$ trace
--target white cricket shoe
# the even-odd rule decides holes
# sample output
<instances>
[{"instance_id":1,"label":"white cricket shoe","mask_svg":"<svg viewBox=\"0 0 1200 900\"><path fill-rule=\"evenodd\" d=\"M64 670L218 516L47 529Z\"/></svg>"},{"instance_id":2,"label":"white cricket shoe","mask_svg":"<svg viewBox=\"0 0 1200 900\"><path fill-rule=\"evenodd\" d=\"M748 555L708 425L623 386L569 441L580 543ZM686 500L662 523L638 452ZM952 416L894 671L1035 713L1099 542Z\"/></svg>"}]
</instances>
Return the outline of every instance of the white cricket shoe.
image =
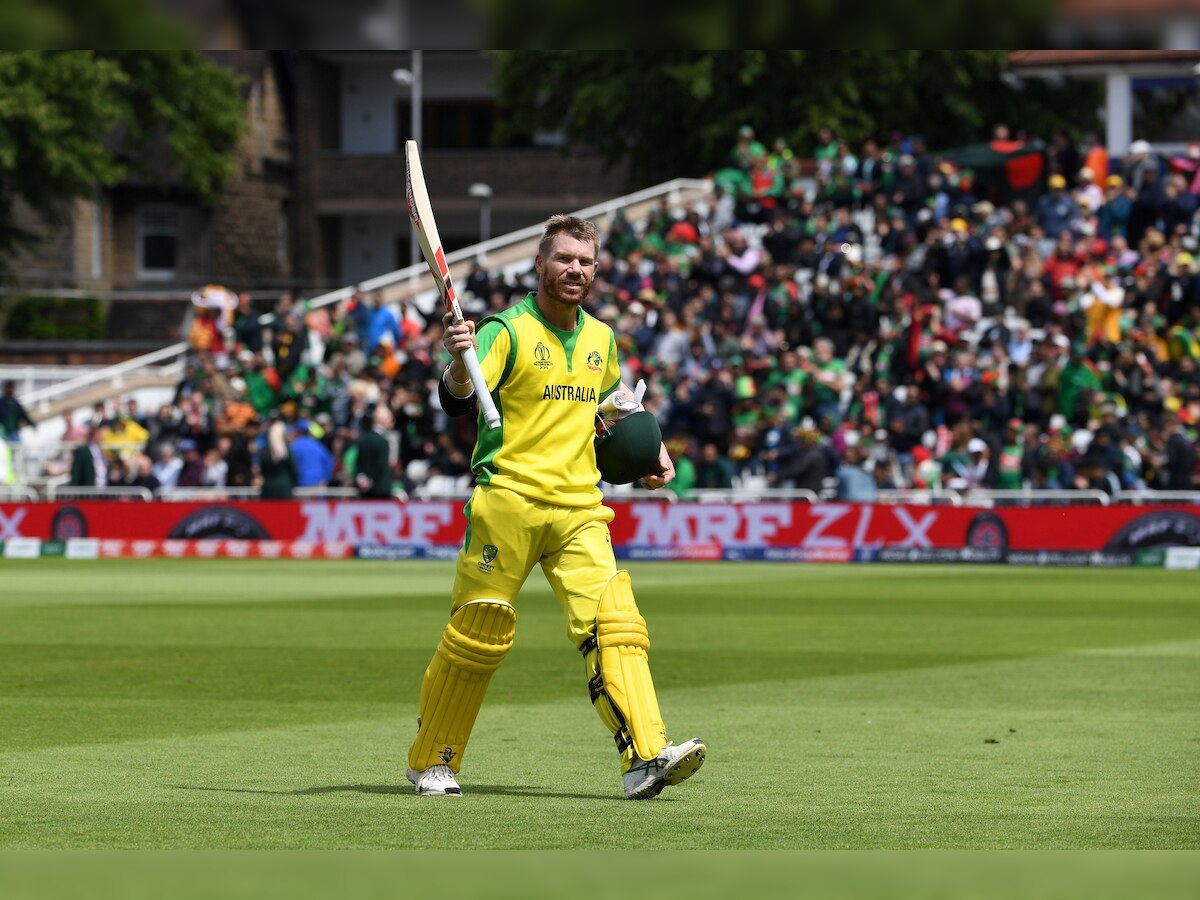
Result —
<instances>
[{"instance_id":1,"label":"white cricket shoe","mask_svg":"<svg viewBox=\"0 0 1200 900\"><path fill-rule=\"evenodd\" d=\"M655 759L635 764L623 777L625 799L639 800L655 798L666 786L679 784L697 772L705 761L706 747L701 739L693 739L680 745L668 744Z\"/></svg>"},{"instance_id":2,"label":"white cricket shoe","mask_svg":"<svg viewBox=\"0 0 1200 900\"><path fill-rule=\"evenodd\" d=\"M462 797L462 791L448 765L435 765L419 773L410 768L407 771L408 780L415 785L415 793L420 796L449 796Z\"/></svg>"}]
</instances>

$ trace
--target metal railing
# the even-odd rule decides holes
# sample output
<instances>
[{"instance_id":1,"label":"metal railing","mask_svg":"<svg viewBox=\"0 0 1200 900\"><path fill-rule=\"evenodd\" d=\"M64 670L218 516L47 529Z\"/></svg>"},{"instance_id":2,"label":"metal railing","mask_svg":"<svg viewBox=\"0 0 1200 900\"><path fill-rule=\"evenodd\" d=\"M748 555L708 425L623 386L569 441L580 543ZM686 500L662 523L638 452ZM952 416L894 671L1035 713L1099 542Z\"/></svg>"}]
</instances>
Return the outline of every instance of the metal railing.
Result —
<instances>
[{"instance_id":1,"label":"metal railing","mask_svg":"<svg viewBox=\"0 0 1200 900\"><path fill-rule=\"evenodd\" d=\"M874 502L881 504L934 505L992 508L997 506L1110 505L1176 504L1200 506L1200 491L1124 491L1112 496L1096 490L972 490L965 493L953 490L915 490L891 489L878 491ZM97 487L67 485L64 475L49 479L41 486L26 484L0 486L0 501L27 501L72 499L135 499L148 501L156 499L168 502L197 502L259 499L262 491L257 487L193 487L162 489L157 495L145 488L130 486ZM651 500L669 503L838 502L834 496L803 489L742 488L694 490L682 501L668 489L654 491L623 485L605 487L605 496L611 500ZM392 494L397 500L458 500L467 498L473 489L474 482L465 477L438 479L415 489L411 497L398 487ZM299 499L358 499L361 494L353 487L317 487L297 487L292 494Z\"/></svg>"},{"instance_id":2,"label":"metal railing","mask_svg":"<svg viewBox=\"0 0 1200 900\"><path fill-rule=\"evenodd\" d=\"M30 408L102 382L113 382L115 387L119 387L124 377L155 365L178 364L188 349L187 342L178 342L159 350L43 388L21 395L21 402ZM713 184L709 180L680 178L628 194L576 211L573 215L583 218L597 219L633 205L663 197L672 198L687 190L710 191ZM306 302L306 309L316 309L347 299L358 290L369 292L428 276L428 267L423 263L418 263L348 286L318 296ZM500 249L539 237L545 228L539 224L460 249L446 255L447 266L482 258ZM271 314L266 314L259 319L264 325L272 320Z\"/></svg>"},{"instance_id":3,"label":"metal railing","mask_svg":"<svg viewBox=\"0 0 1200 900\"><path fill-rule=\"evenodd\" d=\"M11 381L17 384L19 394L23 397L28 397L35 391L105 367L100 365L80 366L25 364L0 364L0 381Z\"/></svg>"},{"instance_id":4,"label":"metal railing","mask_svg":"<svg viewBox=\"0 0 1200 900\"><path fill-rule=\"evenodd\" d=\"M962 496L958 491L946 489L936 490L880 489L876 494L876 502L889 505L902 504L927 506L932 505L949 505L959 507L966 505Z\"/></svg>"},{"instance_id":5,"label":"metal railing","mask_svg":"<svg viewBox=\"0 0 1200 900\"><path fill-rule=\"evenodd\" d=\"M62 485L52 484L47 486L45 493L48 500L71 499L128 500L147 502L153 501L155 495L148 489L143 487L129 486L109 486L101 487Z\"/></svg>"},{"instance_id":6,"label":"metal railing","mask_svg":"<svg viewBox=\"0 0 1200 900\"><path fill-rule=\"evenodd\" d=\"M252 486L238 487L179 487L161 490L158 496L160 500L171 502L224 501L231 500L256 500L261 498L261 488ZM357 499L360 495L357 489L350 487L328 487L315 486L294 488L293 496L298 499Z\"/></svg>"},{"instance_id":7,"label":"metal railing","mask_svg":"<svg viewBox=\"0 0 1200 900\"><path fill-rule=\"evenodd\" d=\"M1116 504L1141 505L1145 503L1178 503L1192 505L1200 505L1200 490L1193 491L1179 490L1144 491L1132 491L1126 490L1118 493L1112 498L1112 502Z\"/></svg>"},{"instance_id":8,"label":"metal railing","mask_svg":"<svg viewBox=\"0 0 1200 900\"><path fill-rule=\"evenodd\" d=\"M19 501L37 501L39 497L36 491L29 487L17 485L0 485L0 501L10 502Z\"/></svg>"},{"instance_id":9,"label":"metal railing","mask_svg":"<svg viewBox=\"0 0 1200 900\"><path fill-rule=\"evenodd\" d=\"M964 498L968 506L1025 505L1067 505L1096 504L1107 507L1112 502L1110 495L1100 490L1026 489L1005 490L1001 489L969 490Z\"/></svg>"}]
</instances>

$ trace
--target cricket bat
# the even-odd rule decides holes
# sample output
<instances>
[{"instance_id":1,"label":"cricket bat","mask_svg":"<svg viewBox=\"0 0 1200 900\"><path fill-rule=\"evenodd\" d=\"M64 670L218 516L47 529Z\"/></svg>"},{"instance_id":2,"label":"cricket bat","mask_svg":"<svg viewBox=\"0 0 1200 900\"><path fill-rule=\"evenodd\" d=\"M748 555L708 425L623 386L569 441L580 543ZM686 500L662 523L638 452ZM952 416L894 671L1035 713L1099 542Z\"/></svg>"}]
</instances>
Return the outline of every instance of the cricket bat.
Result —
<instances>
[{"instance_id":1,"label":"cricket bat","mask_svg":"<svg viewBox=\"0 0 1200 900\"><path fill-rule=\"evenodd\" d=\"M409 217L425 259L439 291L455 323L461 323L464 319L446 262L443 248L433 215L416 142L409 139L405 145L406 175L406 195ZM498 428L501 420L481 370L475 349L472 347L462 353L462 359L466 367L486 423L490 429Z\"/></svg>"}]
</instances>

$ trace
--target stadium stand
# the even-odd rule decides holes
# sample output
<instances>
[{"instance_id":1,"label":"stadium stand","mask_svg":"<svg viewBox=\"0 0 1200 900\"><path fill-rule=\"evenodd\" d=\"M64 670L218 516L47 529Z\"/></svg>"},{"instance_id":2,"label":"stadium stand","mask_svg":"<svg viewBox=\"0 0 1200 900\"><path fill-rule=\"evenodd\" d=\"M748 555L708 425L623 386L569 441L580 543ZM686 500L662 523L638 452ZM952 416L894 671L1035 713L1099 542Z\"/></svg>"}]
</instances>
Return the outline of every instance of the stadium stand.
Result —
<instances>
[{"instance_id":1,"label":"stadium stand","mask_svg":"<svg viewBox=\"0 0 1200 900\"><path fill-rule=\"evenodd\" d=\"M1200 146L1177 160L1158 157L1139 144L1107 173L1063 169L1074 157L1049 148L1036 185L1022 191L986 178L902 135L853 149L830 133L803 165L781 141L768 150L747 127L707 191L692 183L612 202L600 214L605 244L587 308L617 331L627 382L647 379L648 399L677 462L678 498L777 496L917 502L1125 502L1157 490L1197 499L1196 429L1200 421L1200 264L1197 255ZM65 424L61 445L17 449L20 484L64 491L83 428L92 433L107 466L85 490L127 489L160 497L187 490L256 493L265 425L285 421L290 441L315 439L333 455L333 472L307 489L354 495L356 442L376 403L390 407L397 493L436 497L466 491L474 423L447 419L437 407L436 377L444 365L440 321L427 286L415 291L408 270L307 302L284 295L268 317L233 308L198 308L172 401L145 412L114 396ZM531 289L534 230L496 247L469 248L457 256L456 279L473 316L503 308Z\"/></svg>"}]
</instances>

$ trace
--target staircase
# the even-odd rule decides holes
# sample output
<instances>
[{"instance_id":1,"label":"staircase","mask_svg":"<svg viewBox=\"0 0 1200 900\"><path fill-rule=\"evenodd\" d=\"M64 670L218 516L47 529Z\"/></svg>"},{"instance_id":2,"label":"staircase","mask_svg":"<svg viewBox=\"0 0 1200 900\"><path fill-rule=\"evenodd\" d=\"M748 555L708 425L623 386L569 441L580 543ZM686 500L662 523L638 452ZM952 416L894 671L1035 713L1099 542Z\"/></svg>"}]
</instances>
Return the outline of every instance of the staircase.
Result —
<instances>
[{"instance_id":1,"label":"staircase","mask_svg":"<svg viewBox=\"0 0 1200 900\"><path fill-rule=\"evenodd\" d=\"M179 380L188 344L180 342L107 368L95 370L56 384L23 393L19 398L33 419L41 421L133 389L171 385ZM571 213L581 218L591 219L604 231L615 213L621 210L628 221L637 224L665 199L673 208L689 208L709 197L712 187L710 180L677 179ZM445 257L453 279L462 284L475 261L491 270L530 269L544 227L540 224L452 252ZM358 291L381 291L388 303L413 302L424 312L430 312L439 301L434 282L423 262L318 296L305 304L309 310L340 302Z\"/></svg>"}]
</instances>

